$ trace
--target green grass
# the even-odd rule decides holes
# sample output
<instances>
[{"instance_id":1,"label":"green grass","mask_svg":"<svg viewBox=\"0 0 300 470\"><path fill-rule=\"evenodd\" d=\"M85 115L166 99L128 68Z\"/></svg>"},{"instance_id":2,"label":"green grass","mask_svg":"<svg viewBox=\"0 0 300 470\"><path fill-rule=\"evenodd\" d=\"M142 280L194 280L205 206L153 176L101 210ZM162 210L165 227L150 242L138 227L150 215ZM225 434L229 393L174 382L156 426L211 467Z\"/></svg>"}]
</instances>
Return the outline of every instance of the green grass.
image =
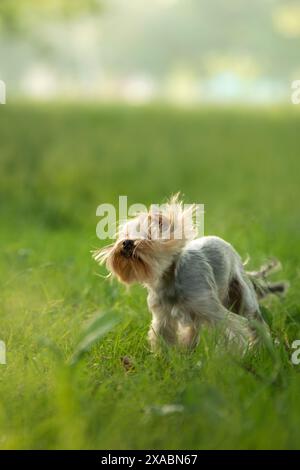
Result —
<instances>
[{"instance_id":1,"label":"green grass","mask_svg":"<svg viewBox=\"0 0 300 470\"><path fill-rule=\"evenodd\" d=\"M7 345L7 365L0 365L0 448L18 448L149 448L183 449L188 448L300 448L300 366L291 365L291 342L300 337L300 254L299 181L300 113L284 110L204 110L197 112L181 112L172 110L81 107L8 105L0 109L0 337ZM264 310L271 318L273 336L278 339L277 346L262 349L242 357L231 348L216 344L216 332L205 331L197 350L189 354L170 349L155 357L149 352L146 335L150 319L146 306L146 293L139 285L128 290L97 275L106 273L91 259L90 251L101 243L96 237L96 207L103 202L117 203L119 195L128 195L130 203L161 202L178 189L185 194L187 202L205 203L205 232L223 237L232 243L243 257L251 255L250 268L255 267L272 255L279 258L285 266L281 276L290 280L291 286L286 299L269 298L264 305ZM108 334L104 335L72 364L72 359L86 328L100 314L119 321ZM134 367L127 372L121 361L122 356L129 356ZM173 413L165 414L163 405L180 405Z\"/></svg>"}]
</instances>

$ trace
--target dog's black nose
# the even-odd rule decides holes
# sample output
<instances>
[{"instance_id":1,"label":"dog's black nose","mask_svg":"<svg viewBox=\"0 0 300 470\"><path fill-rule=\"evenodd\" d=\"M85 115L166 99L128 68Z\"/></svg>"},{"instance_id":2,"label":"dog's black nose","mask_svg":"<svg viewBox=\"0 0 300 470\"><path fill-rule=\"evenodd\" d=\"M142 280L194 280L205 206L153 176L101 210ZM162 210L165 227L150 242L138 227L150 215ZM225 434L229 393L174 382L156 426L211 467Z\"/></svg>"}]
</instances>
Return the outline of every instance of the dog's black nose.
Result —
<instances>
[{"instance_id":1,"label":"dog's black nose","mask_svg":"<svg viewBox=\"0 0 300 470\"><path fill-rule=\"evenodd\" d=\"M129 257L132 254L134 246L134 241L129 239L125 240L124 240L122 244L122 251L124 255Z\"/></svg>"},{"instance_id":2,"label":"dog's black nose","mask_svg":"<svg viewBox=\"0 0 300 470\"><path fill-rule=\"evenodd\" d=\"M126 249L130 249L132 248L134 244L133 240L128 239L124 241L123 242L123 248Z\"/></svg>"}]
</instances>

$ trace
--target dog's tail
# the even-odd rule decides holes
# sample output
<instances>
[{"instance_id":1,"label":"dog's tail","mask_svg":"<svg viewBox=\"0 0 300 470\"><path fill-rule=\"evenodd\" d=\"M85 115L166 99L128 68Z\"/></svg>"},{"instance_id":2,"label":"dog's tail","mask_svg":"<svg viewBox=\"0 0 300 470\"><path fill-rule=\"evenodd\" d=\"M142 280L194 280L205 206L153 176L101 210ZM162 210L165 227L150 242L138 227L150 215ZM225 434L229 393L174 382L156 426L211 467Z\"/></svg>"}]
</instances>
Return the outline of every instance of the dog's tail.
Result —
<instances>
[{"instance_id":1,"label":"dog's tail","mask_svg":"<svg viewBox=\"0 0 300 470\"><path fill-rule=\"evenodd\" d=\"M268 294L284 295L288 289L289 285L288 281L269 282L267 277L274 273L279 271L282 267L280 262L274 258L265 264L257 271L246 272L250 279L253 285L259 300L264 299Z\"/></svg>"}]
</instances>

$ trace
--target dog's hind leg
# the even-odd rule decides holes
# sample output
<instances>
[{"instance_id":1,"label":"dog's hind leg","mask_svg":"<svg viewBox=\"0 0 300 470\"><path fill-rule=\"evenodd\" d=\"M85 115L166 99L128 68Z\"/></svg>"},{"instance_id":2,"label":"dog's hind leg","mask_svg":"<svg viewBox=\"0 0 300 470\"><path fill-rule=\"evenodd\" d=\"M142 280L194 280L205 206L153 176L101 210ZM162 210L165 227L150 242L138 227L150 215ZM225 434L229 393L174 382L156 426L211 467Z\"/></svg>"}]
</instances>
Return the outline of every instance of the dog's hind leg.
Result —
<instances>
[{"instance_id":1,"label":"dog's hind leg","mask_svg":"<svg viewBox=\"0 0 300 470\"><path fill-rule=\"evenodd\" d=\"M238 314L246 317L250 320L254 320L263 321L263 319L260 310L256 293L252 283L243 273L237 273L235 278L231 281L231 285L234 284L235 286L235 292L237 292L238 299L236 307L237 308L233 310Z\"/></svg>"},{"instance_id":2,"label":"dog's hind leg","mask_svg":"<svg viewBox=\"0 0 300 470\"><path fill-rule=\"evenodd\" d=\"M178 322L178 329L177 333L178 341L179 345L187 349L192 349L197 346L197 345L199 341L199 334L200 326L195 325L194 323L188 324L184 324L180 322Z\"/></svg>"},{"instance_id":3,"label":"dog's hind leg","mask_svg":"<svg viewBox=\"0 0 300 470\"><path fill-rule=\"evenodd\" d=\"M251 346L255 341L255 335L252 330L248 319L230 311L223 305L217 296L211 291L204 293L202 293L201 298L198 299L197 310L194 307L193 310L198 317L202 320L204 320L213 325L217 325L224 326L226 332L226 336L230 339L236 340L241 345L244 347Z\"/></svg>"},{"instance_id":4,"label":"dog's hind leg","mask_svg":"<svg viewBox=\"0 0 300 470\"><path fill-rule=\"evenodd\" d=\"M237 314L246 318L249 320L253 335L258 340L260 329L258 326L260 323L268 337L270 334L269 328L262 316L259 305L256 292L252 283L245 273L237 272L231 283L229 291L229 295L230 303L235 298L235 302L232 306L232 310ZM232 291L235 295L232 296ZM230 294L233 298L230 299Z\"/></svg>"}]
</instances>

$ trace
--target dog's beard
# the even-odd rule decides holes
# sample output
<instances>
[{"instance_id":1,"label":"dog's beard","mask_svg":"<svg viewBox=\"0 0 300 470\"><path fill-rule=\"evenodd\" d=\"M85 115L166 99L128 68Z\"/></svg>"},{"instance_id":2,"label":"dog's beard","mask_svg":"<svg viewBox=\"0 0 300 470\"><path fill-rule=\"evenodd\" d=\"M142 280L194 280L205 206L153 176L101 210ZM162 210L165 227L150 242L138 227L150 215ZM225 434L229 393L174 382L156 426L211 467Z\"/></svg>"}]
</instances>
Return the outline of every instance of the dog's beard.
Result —
<instances>
[{"instance_id":1,"label":"dog's beard","mask_svg":"<svg viewBox=\"0 0 300 470\"><path fill-rule=\"evenodd\" d=\"M151 251L146 240L143 244L145 247L141 247L142 243L141 241L136 241L132 252L129 256L124 254L122 251L122 243L120 242L113 248L107 259L106 264L107 269L117 276L119 280L127 284L130 284L134 282L139 282L143 283L152 277L153 273L151 268L150 251Z\"/></svg>"},{"instance_id":2,"label":"dog's beard","mask_svg":"<svg viewBox=\"0 0 300 470\"><path fill-rule=\"evenodd\" d=\"M116 244L105 248L94 253L94 258L99 262L105 263L108 270L122 282L126 284L138 283L147 284L151 284L160 278L163 273L172 263L175 255L181 251L182 247L182 240L154 241L144 240L136 240L133 250L130 256L124 254L122 247L122 240L116 242Z\"/></svg>"}]
</instances>

